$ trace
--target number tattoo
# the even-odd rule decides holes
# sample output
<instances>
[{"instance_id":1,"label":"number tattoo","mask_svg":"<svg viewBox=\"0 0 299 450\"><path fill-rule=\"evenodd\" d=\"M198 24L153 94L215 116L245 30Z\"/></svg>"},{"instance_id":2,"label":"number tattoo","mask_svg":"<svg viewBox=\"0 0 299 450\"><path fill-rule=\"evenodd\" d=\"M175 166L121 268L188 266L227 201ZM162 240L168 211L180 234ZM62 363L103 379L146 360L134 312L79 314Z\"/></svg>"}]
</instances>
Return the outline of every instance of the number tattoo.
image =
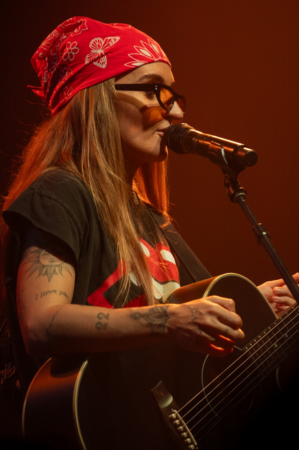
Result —
<instances>
[{"instance_id":1,"label":"number tattoo","mask_svg":"<svg viewBox=\"0 0 299 450\"><path fill-rule=\"evenodd\" d=\"M97 325L95 325L98 330L106 329L108 324L109 314L110 313L106 314L100 312L100 313L97 314L97 319L99 319L98 323L97 321L96 324Z\"/></svg>"}]
</instances>

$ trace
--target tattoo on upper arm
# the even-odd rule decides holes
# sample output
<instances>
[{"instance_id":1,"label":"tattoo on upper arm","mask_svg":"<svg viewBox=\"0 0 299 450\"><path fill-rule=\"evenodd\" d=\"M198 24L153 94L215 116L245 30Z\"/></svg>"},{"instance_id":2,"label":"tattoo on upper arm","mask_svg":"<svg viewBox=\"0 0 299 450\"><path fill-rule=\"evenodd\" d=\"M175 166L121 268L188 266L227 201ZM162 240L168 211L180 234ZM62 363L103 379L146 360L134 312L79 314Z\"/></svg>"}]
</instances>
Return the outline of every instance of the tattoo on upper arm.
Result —
<instances>
[{"instance_id":1,"label":"tattoo on upper arm","mask_svg":"<svg viewBox=\"0 0 299 450\"><path fill-rule=\"evenodd\" d=\"M159 335L165 333L165 325L169 318L167 310L169 306L155 306L149 310L145 313L136 312L130 315L133 320L141 322L145 320L145 326L150 329L151 334Z\"/></svg>"},{"instance_id":2,"label":"tattoo on upper arm","mask_svg":"<svg viewBox=\"0 0 299 450\"><path fill-rule=\"evenodd\" d=\"M106 329L108 324L109 314L110 313L106 314L100 312L100 313L97 314L98 323L97 321L95 327L99 330Z\"/></svg>"},{"instance_id":3,"label":"tattoo on upper arm","mask_svg":"<svg viewBox=\"0 0 299 450\"><path fill-rule=\"evenodd\" d=\"M66 292L60 290L52 289L54 290L50 290L39 293L41 294L36 294L36 300L38 300L38 299L46 296L50 294L55 294L60 296L64 296L67 299L69 299L69 297Z\"/></svg>"},{"instance_id":4,"label":"tattoo on upper arm","mask_svg":"<svg viewBox=\"0 0 299 450\"><path fill-rule=\"evenodd\" d=\"M54 245L48 245L45 249L39 248L34 250L30 250L24 262L31 265L30 266L27 271L29 273L28 278L34 273L37 272L37 277L43 276L47 276L49 283L54 275L59 275L63 276L63 270L67 271L72 277L74 273L74 270L72 266L64 261L65 259L65 253L63 249L57 245L53 244Z\"/></svg>"}]
</instances>

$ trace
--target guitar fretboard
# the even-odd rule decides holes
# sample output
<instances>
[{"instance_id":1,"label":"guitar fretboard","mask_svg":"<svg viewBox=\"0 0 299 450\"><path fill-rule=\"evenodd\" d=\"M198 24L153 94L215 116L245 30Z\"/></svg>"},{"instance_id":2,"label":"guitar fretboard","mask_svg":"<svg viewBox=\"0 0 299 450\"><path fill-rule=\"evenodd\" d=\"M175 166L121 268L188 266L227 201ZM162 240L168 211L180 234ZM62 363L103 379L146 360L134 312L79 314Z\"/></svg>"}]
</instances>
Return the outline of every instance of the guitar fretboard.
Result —
<instances>
[{"instance_id":1,"label":"guitar fretboard","mask_svg":"<svg viewBox=\"0 0 299 450\"><path fill-rule=\"evenodd\" d=\"M244 349L244 353L246 350L255 362L255 367L257 367L260 373L263 378L271 372L295 349L298 344L299 335L298 331L299 315L299 307L295 306L283 316L283 318L275 321L271 326L266 329Z\"/></svg>"}]
</instances>

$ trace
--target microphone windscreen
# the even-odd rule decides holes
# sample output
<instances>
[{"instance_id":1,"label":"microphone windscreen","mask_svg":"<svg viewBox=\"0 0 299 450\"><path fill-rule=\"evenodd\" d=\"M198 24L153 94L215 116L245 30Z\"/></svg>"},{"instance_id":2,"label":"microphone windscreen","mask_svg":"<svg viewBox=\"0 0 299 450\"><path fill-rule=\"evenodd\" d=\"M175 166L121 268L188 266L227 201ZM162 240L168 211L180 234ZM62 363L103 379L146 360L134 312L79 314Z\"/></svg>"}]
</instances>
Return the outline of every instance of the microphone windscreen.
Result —
<instances>
[{"instance_id":1,"label":"microphone windscreen","mask_svg":"<svg viewBox=\"0 0 299 450\"><path fill-rule=\"evenodd\" d=\"M186 153L183 148L181 144L181 139L184 134L192 128L187 124L173 124L175 125L171 125L165 130L163 140L167 147L175 152L180 154L184 154Z\"/></svg>"}]
</instances>

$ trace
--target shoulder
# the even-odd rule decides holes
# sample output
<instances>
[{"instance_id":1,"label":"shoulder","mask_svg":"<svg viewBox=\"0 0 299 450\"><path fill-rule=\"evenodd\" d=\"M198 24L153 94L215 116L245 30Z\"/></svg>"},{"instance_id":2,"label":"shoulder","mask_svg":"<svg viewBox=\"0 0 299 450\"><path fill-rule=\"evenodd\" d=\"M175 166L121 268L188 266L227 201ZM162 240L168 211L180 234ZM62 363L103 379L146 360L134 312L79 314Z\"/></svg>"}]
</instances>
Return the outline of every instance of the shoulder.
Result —
<instances>
[{"instance_id":1,"label":"shoulder","mask_svg":"<svg viewBox=\"0 0 299 450\"><path fill-rule=\"evenodd\" d=\"M77 177L70 173L60 169L56 169L45 172L40 176L25 190L19 196L4 213L8 214L9 212L16 211L21 212L30 209L34 214L41 210L47 210L49 214L54 213L62 209L73 218L78 216L86 216L87 213L92 214L96 211L92 197L84 183Z\"/></svg>"},{"instance_id":2,"label":"shoulder","mask_svg":"<svg viewBox=\"0 0 299 450\"><path fill-rule=\"evenodd\" d=\"M97 212L91 195L83 182L73 175L62 170L51 170L43 174L30 185L10 206L7 210L3 212L3 217L8 226L19 233L26 228L35 228L51 234L66 242L71 247L76 249L75 253L78 253L84 236L88 232L91 223L97 222Z\"/></svg>"},{"instance_id":3,"label":"shoulder","mask_svg":"<svg viewBox=\"0 0 299 450\"><path fill-rule=\"evenodd\" d=\"M91 196L85 184L77 177L73 174L60 169L54 169L44 173L31 184L26 191L33 191L39 195L54 199L59 202L72 201L83 199L91 199Z\"/></svg>"}]
</instances>

